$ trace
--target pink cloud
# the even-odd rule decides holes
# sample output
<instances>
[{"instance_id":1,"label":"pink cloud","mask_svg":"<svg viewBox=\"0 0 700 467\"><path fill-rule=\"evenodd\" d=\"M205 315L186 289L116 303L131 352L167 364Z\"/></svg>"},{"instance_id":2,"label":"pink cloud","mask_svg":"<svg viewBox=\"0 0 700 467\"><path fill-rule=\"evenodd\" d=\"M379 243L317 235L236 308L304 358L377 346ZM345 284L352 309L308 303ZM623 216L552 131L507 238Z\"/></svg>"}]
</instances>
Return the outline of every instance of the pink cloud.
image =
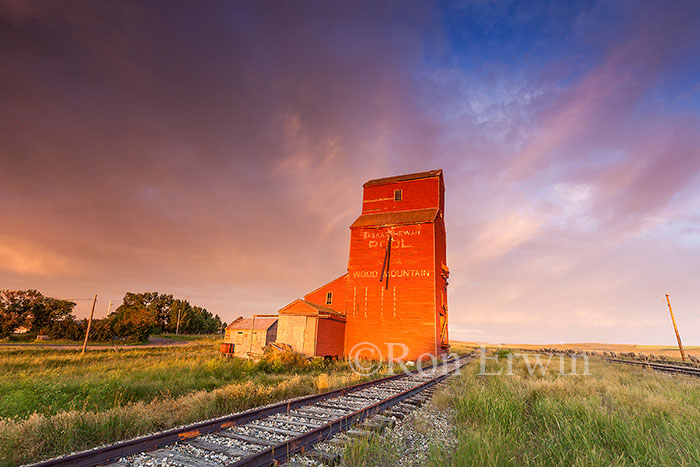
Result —
<instances>
[{"instance_id":1,"label":"pink cloud","mask_svg":"<svg viewBox=\"0 0 700 467\"><path fill-rule=\"evenodd\" d=\"M599 35L600 8L575 20L575 36L601 50L585 67L576 54L542 66L538 63L517 69L496 59L460 60L433 5L372 5L362 12L344 4L295 5L269 9L253 2L222 11L209 4L183 18L176 7L158 11L119 2L106 11L92 2L82 5L49 3L35 11L11 8L0 25L0 38L14 46L6 49L0 112L0 217L0 239L0 281L7 288L37 287L54 296L101 294L101 300L119 300L125 291L157 290L179 294L229 319L242 314L269 313L346 270L348 226L360 210L361 184L369 178L441 167L446 171L448 249L453 276L449 302L455 337L485 340L589 340L670 342L674 336L661 332L665 317L653 295L671 287L690 342L700 340L700 323L693 316L698 245L680 242L661 227L668 224L696 226L699 123L694 113L677 109L669 76L696 54L699 28L688 6L635 5L624 12L630 19ZM532 14L513 19L514 24L528 23Z\"/></svg>"}]
</instances>

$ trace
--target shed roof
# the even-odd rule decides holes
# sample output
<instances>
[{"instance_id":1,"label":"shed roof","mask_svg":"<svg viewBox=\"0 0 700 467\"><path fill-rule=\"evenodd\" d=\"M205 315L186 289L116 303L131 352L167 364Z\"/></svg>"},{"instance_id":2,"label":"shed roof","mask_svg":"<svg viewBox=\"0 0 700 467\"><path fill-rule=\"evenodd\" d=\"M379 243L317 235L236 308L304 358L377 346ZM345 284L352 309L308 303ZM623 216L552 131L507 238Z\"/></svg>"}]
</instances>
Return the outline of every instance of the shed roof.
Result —
<instances>
[{"instance_id":1,"label":"shed roof","mask_svg":"<svg viewBox=\"0 0 700 467\"><path fill-rule=\"evenodd\" d=\"M370 180L365 183L363 187L375 186L388 184L405 181L412 180L427 178L438 177L442 175L442 170L440 169L429 171L402 175Z\"/></svg>"},{"instance_id":2,"label":"shed roof","mask_svg":"<svg viewBox=\"0 0 700 467\"><path fill-rule=\"evenodd\" d=\"M252 325L254 326L254 330L267 330L277 322L277 318L255 318L254 325L252 322L252 318L239 318L227 326L226 330L250 330Z\"/></svg>"},{"instance_id":3,"label":"shed roof","mask_svg":"<svg viewBox=\"0 0 700 467\"><path fill-rule=\"evenodd\" d=\"M295 313L288 311L294 304L300 303L304 305L308 310L310 315L327 315L333 317L345 319L345 315L334 310L326 306L300 299L298 299L279 310L279 314L295 314Z\"/></svg>"},{"instance_id":4,"label":"shed roof","mask_svg":"<svg viewBox=\"0 0 700 467\"><path fill-rule=\"evenodd\" d=\"M429 223L434 221L439 213L439 209L431 208L429 209L423 209L403 211L375 213L369 213L359 216L349 228L372 227L378 227Z\"/></svg>"},{"instance_id":5,"label":"shed roof","mask_svg":"<svg viewBox=\"0 0 700 467\"><path fill-rule=\"evenodd\" d=\"M319 313L329 314L344 317L344 315L326 306L318 304L304 300L302 300L305 304L309 306L315 310Z\"/></svg>"}]
</instances>

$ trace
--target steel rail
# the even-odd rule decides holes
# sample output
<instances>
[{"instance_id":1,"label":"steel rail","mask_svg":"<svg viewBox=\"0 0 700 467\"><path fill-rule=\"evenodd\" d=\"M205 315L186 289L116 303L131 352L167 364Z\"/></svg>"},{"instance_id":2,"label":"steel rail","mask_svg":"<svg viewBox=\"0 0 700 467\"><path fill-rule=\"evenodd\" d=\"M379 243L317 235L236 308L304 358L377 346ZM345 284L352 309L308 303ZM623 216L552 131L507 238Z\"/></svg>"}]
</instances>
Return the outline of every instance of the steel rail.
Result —
<instances>
[{"instance_id":1,"label":"steel rail","mask_svg":"<svg viewBox=\"0 0 700 467\"><path fill-rule=\"evenodd\" d=\"M606 361L614 363L621 363L636 366L647 367L658 371L672 373L678 373L696 377L700 377L700 368L696 368L685 366L663 364L654 362L633 361L620 359L606 358Z\"/></svg>"},{"instance_id":2,"label":"steel rail","mask_svg":"<svg viewBox=\"0 0 700 467\"><path fill-rule=\"evenodd\" d=\"M267 406L254 408L241 412L156 433L78 452L36 463L31 467L87 467L111 462L123 457L164 447L178 442L190 440L203 435L220 431L273 415L284 413L328 399L344 395L418 373L420 368L407 373L401 373L318 394L309 395L272 404ZM376 412L377 409L367 412L372 406L348 415L342 419L358 420ZM308 443L306 439L300 440L300 444L291 447L291 442L297 439L293 439L269 449L271 451L290 444L289 449L303 448L314 443ZM417 388L426 389L435 378L405 392L409 392ZM330 423L331 427L328 431L334 433L341 429ZM315 429L298 437L301 438L320 429ZM380 405L386 401L382 401L376 405ZM467 356L457 361L463 361ZM247 457L238 462L249 459ZM247 465L235 463L234 465ZM401 397L402 393L395 397ZM441 379L448 375L444 374Z\"/></svg>"},{"instance_id":3,"label":"steel rail","mask_svg":"<svg viewBox=\"0 0 700 467\"><path fill-rule=\"evenodd\" d=\"M463 366L461 365L448 372L443 373L417 386L367 407L359 410L286 441L230 464L226 467L258 467L276 465L296 453L303 452L306 448L326 439L339 432L347 429L353 424L403 401L419 393L443 380ZM459 361L467 359L467 363L471 358L463 357Z\"/></svg>"}]
</instances>

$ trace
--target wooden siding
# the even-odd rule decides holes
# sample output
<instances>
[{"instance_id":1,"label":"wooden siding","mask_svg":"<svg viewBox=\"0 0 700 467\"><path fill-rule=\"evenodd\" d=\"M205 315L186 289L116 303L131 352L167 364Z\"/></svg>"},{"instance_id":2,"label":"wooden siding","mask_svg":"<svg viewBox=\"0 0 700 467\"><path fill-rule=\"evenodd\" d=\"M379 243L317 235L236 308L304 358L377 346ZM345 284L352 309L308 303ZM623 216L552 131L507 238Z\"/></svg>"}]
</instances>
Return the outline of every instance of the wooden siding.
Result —
<instances>
[{"instance_id":1,"label":"wooden siding","mask_svg":"<svg viewBox=\"0 0 700 467\"><path fill-rule=\"evenodd\" d=\"M252 332L253 342L251 347L251 338L250 319L246 319L238 318L237 322L243 321L246 327L240 326L236 326L236 321L227 327L223 343L234 343L234 355L240 357L247 357L249 352L256 356L262 355L266 345L276 340L278 325L278 321L267 318L260 318L259 324L256 319L255 329Z\"/></svg>"},{"instance_id":2,"label":"wooden siding","mask_svg":"<svg viewBox=\"0 0 700 467\"><path fill-rule=\"evenodd\" d=\"M268 330L256 330L252 331L253 341L251 347L251 330L227 330L224 342L234 343L234 355L240 357L247 357L249 352L254 356L258 356L263 354L264 348L267 344L275 340L273 336L276 334L277 323Z\"/></svg>"},{"instance_id":3,"label":"wooden siding","mask_svg":"<svg viewBox=\"0 0 700 467\"><path fill-rule=\"evenodd\" d=\"M316 356L344 356L344 345L345 323L332 318L320 318L318 325L318 332L317 339Z\"/></svg>"},{"instance_id":4,"label":"wooden siding","mask_svg":"<svg viewBox=\"0 0 700 467\"><path fill-rule=\"evenodd\" d=\"M316 290L308 294L304 298L304 300L314 303L326 306L339 313L346 314L347 310L347 274L346 274L328 283ZM333 292L332 303L330 304L326 303L327 292Z\"/></svg>"},{"instance_id":5,"label":"wooden siding","mask_svg":"<svg viewBox=\"0 0 700 467\"><path fill-rule=\"evenodd\" d=\"M284 343L290 345L293 351L309 356L335 356L344 354L344 342L345 322L343 317L325 315L303 301L298 300L280 310L278 322L277 342Z\"/></svg>"},{"instance_id":6,"label":"wooden siding","mask_svg":"<svg viewBox=\"0 0 700 467\"><path fill-rule=\"evenodd\" d=\"M316 316L310 316L310 309L301 301L297 301L290 306L286 307L284 313L280 313L278 318L277 341L291 346L293 351L297 352L310 356L314 355L316 335Z\"/></svg>"},{"instance_id":7,"label":"wooden siding","mask_svg":"<svg viewBox=\"0 0 700 467\"><path fill-rule=\"evenodd\" d=\"M401 211L434 208L442 209L443 204L440 194L440 188L442 185L442 178L437 176L436 177L417 180L413 180L384 185L366 187L364 190L362 210L363 214L380 212ZM394 201L394 190L402 190L402 201Z\"/></svg>"},{"instance_id":8,"label":"wooden siding","mask_svg":"<svg viewBox=\"0 0 700 467\"><path fill-rule=\"evenodd\" d=\"M444 183L441 175L434 177L365 187L363 209L363 214L370 212L389 212L418 209L438 209L438 215L430 222L414 225L402 225L375 227L353 227L351 231L347 300L348 304L345 353L351 354L354 347L366 342L373 344L378 350L382 359L401 356L402 349L396 345L391 356L388 343L403 344L409 349L405 359L415 359L428 354L440 355L443 351L441 320L446 320L446 297L445 282L442 276L442 265L446 263L446 242L444 224ZM380 279L389 233L392 237L388 287ZM402 201L393 202L393 191L402 189ZM375 198L381 201L366 202Z\"/></svg>"},{"instance_id":9,"label":"wooden siding","mask_svg":"<svg viewBox=\"0 0 700 467\"><path fill-rule=\"evenodd\" d=\"M437 325L436 329L437 355L448 349L449 343L448 320L447 284L448 282L443 276L443 265L447 266L446 247L446 236L443 218L439 217L434 224L435 232L435 275L436 279L435 284L436 319Z\"/></svg>"},{"instance_id":10,"label":"wooden siding","mask_svg":"<svg viewBox=\"0 0 700 467\"><path fill-rule=\"evenodd\" d=\"M436 331L435 276L433 236L433 224L424 224L409 227L353 230L351 234L351 249L349 267L349 293L352 297L347 316L347 353L358 343L369 342L380 348L382 360L389 357L388 343L402 343L408 346L409 354L403 358L414 359L425 353L435 354ZM384 260L389 230L394 231L389 266L389 284L379 281Z\"/></svg>"}]
</instances>

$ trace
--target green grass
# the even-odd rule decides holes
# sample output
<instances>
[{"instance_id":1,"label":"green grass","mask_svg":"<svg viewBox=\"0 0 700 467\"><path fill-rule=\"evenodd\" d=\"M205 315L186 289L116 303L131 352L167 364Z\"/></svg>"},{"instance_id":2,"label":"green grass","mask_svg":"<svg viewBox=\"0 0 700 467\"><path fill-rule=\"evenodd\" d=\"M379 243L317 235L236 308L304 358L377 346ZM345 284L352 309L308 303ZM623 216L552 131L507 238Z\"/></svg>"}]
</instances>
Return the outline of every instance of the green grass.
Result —
<instances>
[{"instance_id":1,"label":"green grass","mask_svg":"<svg viewBox=\"0 0 700 467\"><path fill-rule=\"evenodd\" d=\"M45 415L76 409L99 411L138 401L151 401L158 398L179 396L195 390L211 390L229 383L242 381L254 376L263 383L268 374L258 371L255 363L238 359L221 360L211 345L201 346L118 350L92 350L82 357L74 350L44 350L40 349L3 351L0 355L0 418L26 418L34 412Z\"/></svg>"},{"instance_id":2,"label":"green grass","mask_svg":"<svg viewBox=\"0 0 700 467\"><path fill-rule=\"evenodd\" d=\"M700 466L700 380L696 378L658 374L645 370L607 363L594 357L590 361L590 376L583 376L582 361L577 364L579 376L559 375L559 360L554 358L543 376L539 369L531 376L523 359L513 359L513 376L507 376L506 362L487 361L486 371L493 373L503 368L502 376L480 376L480 360L473 362L443 391L437 392L432 401L439 410L448 410L452 415L452 432L435 434L421 447L429 453L424 464L436 466L603 466L615 465L644 466ZM401 457L403 439L395 439L391 433L364 440L355 440L346 447L343 466L371 466L406 465L406 459ZM430 423L430 420L413 420L408 418L402 423ZM571 372L570 359L565 358L565 370Z\"/></svg>"},{"instance_id":3,"label":"green grass","mask_svg":"<svg viewBox=\"0 0 700 467\"><path fill-rule=\"evenodd\" d=\"M0 466L31 462L82 449L233 412L280 400L352 384L360 380L343 361L333 363L293 361L256 362L234 358L220 359L216 344L208 343L203 345L113 350L91 350L82 359L76 350L18 349L0 351Z\"/></svg>"},{"instance_id":4,"label":"green grass","mask_svg":"<svg viewBox=\"0 0 700 467\"><path fill-rule=\"evenodd\" d=\"M543 377L538 370L532 377L521 359L514 361L514 376L478 376L479 364L474 362L449 390L449 401L456 412L454 423L458 444L455 450L437 450L431 454L431 465L523 466L534 465L588 466L594 465L700 465L700 381L692 378L668 376L610 364L592 358L590 366L590 376L559 376L557 360ZM489 362L487 368L492 372L504 367L504 363Z\"/></svg>"},{"instance_id":5,"label":"green grass","mask_svg":"<svg viewBox=\"0 0 700 467\"><path fill-rule=\"evenodd\" d=\"M198 390L208 391L235 382L252 381L262 384L271 384L291 374L298 373L345 372L349 370L345 363L297 365L286 365L281 363L257 362L235 358L220 359L215 343L196 346L113 350L91 350L82 357L74 350L23 349L0 351L0 418L26 419L33 413L50 415L69 410L88 410L99 411L139 401L149 402L161 398L173 398Z\"/></svg>"},{"instance_id":6,"label":"green grass","mask_svg":"<svg viewBox=\"0 0 700 467\"><path fill-rule=\"evenodd\" d=\"M159 337L166 338L177 341L208 341L215 340L219 343L222 341L223 337L222 333L216 334L183 334L166 333L162 334L153 334L152 337Z\"/></svg>"},{"instance_id":7,"label":"green grass","mask_svg":"<svg viewBox=\"0 0 700 467\"><path fill-rule=\"evenodd\" d=\"M7 340L2 342L5 347L14 346L19 348L48 346L57 345L82 347L84 340L53 339L37 340L35 334L13 334ZM152 334L151 337L160 338L166 338L174 341L203 343L216 341L220 343L223 337L222 334L184 334L165 333L161 334ZM143 342L135 341L124 341L117 340L113 341L90 341L87 348L98 346L120 347L125 346L148 346L153 344L148 341Z\"/></svg>"},{"instance_id":8,"label":"green grass","mask_svg":"<svg viewBox=\"0 0 700 467\"><path fill-rule=\"evenodd\" d=\"M373 466L392 465L396 463L400 455L400 446L391 438L377 435L373 435L368 438L359 438L347 444L344 449L341 463L343 467L352 467Z\"/></svg>"}]
</instances>

